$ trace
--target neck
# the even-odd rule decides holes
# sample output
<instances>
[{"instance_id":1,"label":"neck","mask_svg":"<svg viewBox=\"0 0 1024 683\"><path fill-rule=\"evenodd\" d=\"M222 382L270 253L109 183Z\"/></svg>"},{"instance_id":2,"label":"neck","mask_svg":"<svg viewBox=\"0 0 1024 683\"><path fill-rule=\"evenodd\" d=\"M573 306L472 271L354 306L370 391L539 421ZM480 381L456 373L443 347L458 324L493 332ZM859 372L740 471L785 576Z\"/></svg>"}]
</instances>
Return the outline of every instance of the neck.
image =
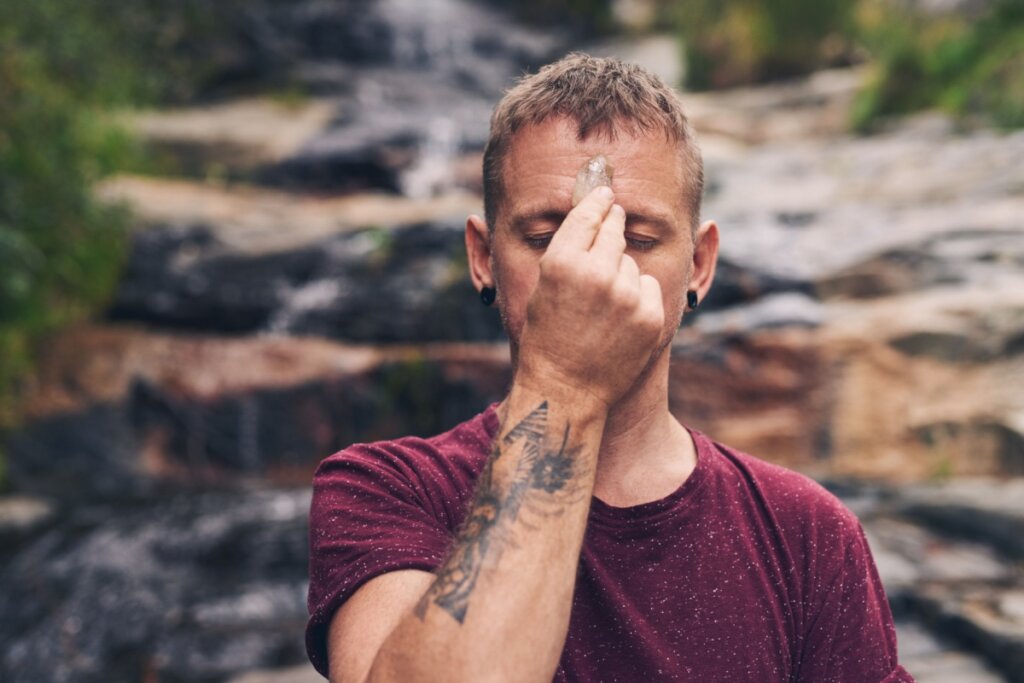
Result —
<instances>
[{"instance_id":1,"label":"neck","mask_svg":"<svg viewBox=\"0 0 1024 683\"><path fill-rule=\"evenodd\" d=\"M633 388L618 401L609 412L601 445L595 482L594 495L610 505L625 507L659 499L671 493L688 478L696 463L695 448L689 434L668 410L668 387L670 348L666 348Z\"/></svg>"},{"instance_id":2,"label":"neck","mask_svg":"<svg viewBox=\"0 0 1024 683\"><path fill-rule=\"evenodd\" d=\"M670 347L666 347L632 388L609 410L600 449L593 494L607 504L619 507L628 507L659 499L672 493L690 476L696 464L695 447L689 434L669 411L668 390Z\"/></svg>"}]
</instances>

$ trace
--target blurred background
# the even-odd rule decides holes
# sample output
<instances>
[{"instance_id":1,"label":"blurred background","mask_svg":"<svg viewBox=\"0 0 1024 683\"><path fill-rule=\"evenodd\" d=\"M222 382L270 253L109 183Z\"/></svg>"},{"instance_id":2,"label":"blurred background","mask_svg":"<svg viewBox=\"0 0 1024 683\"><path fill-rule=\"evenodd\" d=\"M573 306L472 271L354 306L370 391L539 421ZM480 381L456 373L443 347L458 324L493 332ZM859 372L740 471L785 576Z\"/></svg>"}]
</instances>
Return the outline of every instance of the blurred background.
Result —
<instances>
[{"instance_id":1,"label":"blurred background","mask_svg":"<svg viewBox=\"0 0 1024 683\"><path fill-rule=\"evenodd\" d=\"M575 49L638 61L680 88L703 147L708 179L704 216L719 221L723 242L717 284L673 344L672 407L681 420L739 448L814 476L838 493L862 518L899 623L902 658L921 683L1024 681L1024 4L1019 0L527 0L513 4L482 0L4 0L0 6L0 679L5 682L306 683L318 680L303 652L309 483L317 461L352 442L442 431L501 398L509 380L508 355L496 311L481 306L468 280L462 238L465 214L480 211L480 164L490 109L517 76Z\"/></svg>"}]
</instances>

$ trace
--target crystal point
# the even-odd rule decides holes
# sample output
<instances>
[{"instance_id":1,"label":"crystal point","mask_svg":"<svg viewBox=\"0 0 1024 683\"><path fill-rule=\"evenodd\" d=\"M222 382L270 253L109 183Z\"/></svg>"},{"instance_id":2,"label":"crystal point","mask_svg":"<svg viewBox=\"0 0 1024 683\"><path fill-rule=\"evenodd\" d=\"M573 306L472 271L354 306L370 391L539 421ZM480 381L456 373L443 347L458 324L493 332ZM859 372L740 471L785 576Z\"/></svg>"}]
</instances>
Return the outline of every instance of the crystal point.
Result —
<instances>
[{"instance_id":1,"label":"crystal point","mask_svg":"<svg viewBox=\"0 0 1024 683\"><path fill-rule=\"evenodd\" d=\"M614 169L608 162L604 155L600 154L586 161L578 172L571 202L574 207L595 188L604 185L611 186Z\"/></svg>"}]
</instances>

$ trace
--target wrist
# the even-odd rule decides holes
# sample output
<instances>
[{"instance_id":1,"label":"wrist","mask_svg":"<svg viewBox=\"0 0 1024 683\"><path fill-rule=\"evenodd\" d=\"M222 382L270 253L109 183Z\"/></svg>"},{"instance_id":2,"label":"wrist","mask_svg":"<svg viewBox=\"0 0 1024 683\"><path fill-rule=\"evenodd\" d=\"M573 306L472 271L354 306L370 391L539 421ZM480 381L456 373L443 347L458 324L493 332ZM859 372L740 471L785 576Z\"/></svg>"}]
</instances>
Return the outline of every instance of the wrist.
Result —
<instances>
[{"instance_id":1,"label":"wrist","mask_svg":"<svg viewBox=\"0 0 1024 683\"><path fill-rule=\"evenodd\" d=\"M584 421L605 421L612 403L580 383L562 377L556 372L529 372L517 367L508 397L510 402L520 399L530 402L546 401L551 407L572 415L577 423Z\"/></svg>"}]
</instances>

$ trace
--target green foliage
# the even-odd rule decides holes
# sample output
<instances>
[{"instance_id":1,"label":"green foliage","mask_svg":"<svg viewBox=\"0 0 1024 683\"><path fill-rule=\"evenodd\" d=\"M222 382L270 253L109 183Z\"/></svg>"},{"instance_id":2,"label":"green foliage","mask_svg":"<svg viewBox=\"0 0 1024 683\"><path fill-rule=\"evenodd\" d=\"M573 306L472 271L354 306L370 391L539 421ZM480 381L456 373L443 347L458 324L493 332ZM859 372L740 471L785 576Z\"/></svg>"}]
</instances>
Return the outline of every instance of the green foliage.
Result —
<instances>
[{"instance_id":1,"label":"green foliage","mask_svg":"<svg viewBox=\"0 0 1024 683\"><path fill-rule=\"evenodd\" d=\"M961 117L981 118L1004 128L1024 127L1024 2L1020 0L993 0L983 16L967 16L965 12L924 14L914 4L884 0L727 0L688 0L673 4L686 58L686 85L692 89L721 88L799 75L826 66L848 62L858 53L869 58L871 74L868 85L856 101L852 115L855 130L869 130L884 116L937 107Z\"/></svg>"},{"instance_id":2,"label":"green foliage","mask_svg":"<svg viewBox=\"0 0 1024 683\"><path fill-rule=\"evenodd\" d=\"M996 0L987 14L974 20L952 15L929 17L874 0L863 3L859 19L864 42L873 58L872 73L869 84L856 102L853 114L854 128L868 130L883 116L908 112L937 106L955 115L985 118L1004 128L1024 127L1024 4L1018 0Z\"/></svg>"},{"instance_id":3,"label":"green foliage","mask_svg":"<svg viewBox=\"0 0 1024 683\"><path fill-rule=\"evenodd\" d=\"M106 300L115 284L124 255L125 210L96 202L91 193L92 184L126 160L133 149L127 137L105 121L100 104L104 99L123 102L125 81L118 82L121 60L85 54L97 61L86 68L78 64L74 53L104 34L99 17L90 19L73 4L43 1L36 3L4 3L0 8L0 427L11 426L15 417L15 384L31 366L32 350L43 335L87 314ZM48 40L44 26L61 26ZM60 5L67 5L68 15L54 15ZM98 76L109 66L112 82Z\"/></svg>"},{"instance_id":4,"label":"green foliage","mask_svg":"<svg viewBox=\"0 0 1024 683\"><path fill-rule=\"evenodd\" d=\"M759 0L687 0L676 4L677 20L686 58L686 86L696 90L719 88L773 80L802 74L847 60L851 47L851 19L856 0L774 0L770 2Z\"/></svg>"},{"instance_id":5,"label":"green foliage","mask_svg":"<svg viewBox=\"0 0 1024 683\"><path fill-rule=\"evenodd\" d=\"M220 94L244 87L255 79L265 82L277 63L274 57L253 46L254 36L266 29L253 18L274 5L288 5L292 0L133 0L92 0L90 4L105 16L120 52L131 60L133 71L130 78L136 99L143 98L160 102L186 103L216 92ZM73 0L48 0L64 6Z\"/></svg>"},{"instance_id":6,"label":"green foliage","mask_svg":"<svg viewBox=\"0 0 1024 683\"><path fill-rule=\"evenodd\" d=\"M35 0L0 2L0 26L16 34L21 46L30 46L46 61L48 76L78 98L107 105L189 102L216 91L225 91L252 78L266 79L266 70L272 70L274 60L252 46L252 16L268 6L287 4L290 0L138 0L127 2L120 0Z\"/></svg>"}]
</instances>

